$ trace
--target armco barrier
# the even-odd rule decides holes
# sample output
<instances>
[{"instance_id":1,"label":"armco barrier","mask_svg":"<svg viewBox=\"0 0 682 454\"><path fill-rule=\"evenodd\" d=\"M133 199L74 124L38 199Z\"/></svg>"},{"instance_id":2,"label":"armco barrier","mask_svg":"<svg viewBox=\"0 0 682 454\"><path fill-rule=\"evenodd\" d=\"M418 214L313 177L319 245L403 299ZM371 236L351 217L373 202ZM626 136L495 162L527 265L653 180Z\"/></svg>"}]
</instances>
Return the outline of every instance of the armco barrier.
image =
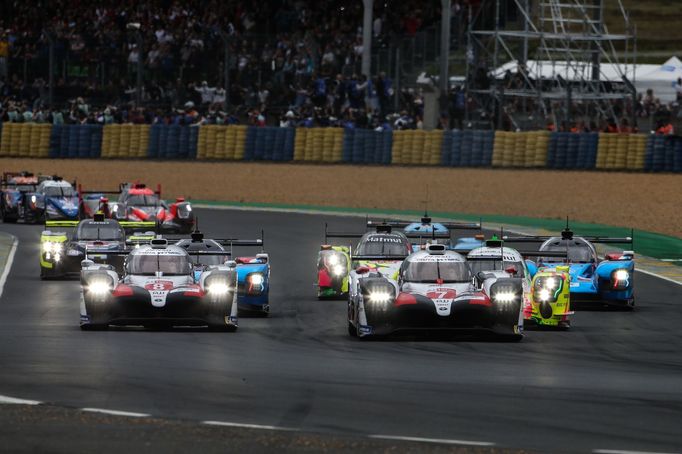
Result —
<instances>
[{"instance_id":1,"label":"armco barrier","mask_svg":"<svg viewBox=\"0 0 682 454\"><path fill-rule=\"evenodd\" d=\"M219 125L206 125L198 128L195 155L197 159L217 160L240 160L244 158L245 150L248 140L254 140L252 135L247 139L247 126L239 125L231 125L227 126ZM190 138L190 146L193 146Z\"/></svg>"},{"instance_id":2,"label":"armco barrier","mask_svg":"<svg viewBox=\"0 0 682 454\"><path fill-rule=\"evenodd\" d=\"M379 131L348 128L344 130L342 158L343 162L353 163L374 164L389 164L391 161L391 156L392 136L391 131Z\"/></svg>"},{"instance_id":3,"label":"armco barrier","mask_svg":"<svg viewBox=\"0 0 682 454\"><path fill-rule=\"evenodd\" d=\"M392 154L392 164L399 164L422 165L437 165L441 163L442 146L443 138L443 131L439 130L430 131L414 130L403 130L401 131L394 131L393 135Z\"/></svg>"},{"instance_id":4,"label":"armco barrier","mask_svg":"<svg viewBox=\"0 0 682 454\"><path fill-rule=\"evenodd\" d=\"M682 137L674 136L650 135L647 140L645 147L644 166L644 170L656 172L682 172Z\"/></svg>"},{"instance_id":5,"label":"armco barrier","mask_svg":"<svg viewBox=\"0 0 682 454\"><path fill-rule=\"evenodd\" d=\"M198 127L190 126L168 125L155 124L151 126L149 133L149 138L147 152L147 157L153 158L172 159L181 159L196 158L197 143L198 137Z\"/></svg>"},{"instance_id":6,"label":"armco barrier","mask_svg":"<svg viewBox=\"0 0 682 454\"><path fill-rule=\"evenodd\" d=\"M47 124L27 123L4 123L2 130L2 136L0 139L0 156L23 157L33 157L37 158L48 157L50 133L51 125Z\"/></svg>"},{"instance_id":7,"label":"armco barrier","mask_svg":"<svg viewBox=\"0 0 682 454\"><path fill-rule=\"evenodd\" d=\"M618 170L641 170L645 168L646 154L652 150L647 143L647 136L642 134L613 134L599 133L599 142L595 168L599 169ZM664 154L665 151L661 144L665 141L666 137L662 136L650 136L650 140L654 140L653 147L659 147L659 151ZM665 157L661 164L665 167ZM658 140L659 137L664 140Z\"/></svg>"},{"instance_id":8,"label":"armco barrier","mask_svg":"<svg viewBox=\"0 0 682 454\"><path fill-rule=\"evenodd\" d=\"M341 162L343 157L344 130L340 128L296 128L295 134L293 160L298 161L321 162Z\"/></svg>"},{"instance_id":9,"label":"armco barrier","mask_svg":"<svg viewBox=\"0 0 682 454\"><path fill-rule=\"evenodd\" d=\"M147 156L149 145L150 125L116 124L104 125L103 132L101 157L106 158L143 158Z\"/></svg>"},{"instance_id":10,"label":"armco barrier","mask_svg":"<svg viewBox=\"0 0 682 454\"><path fill-rule=\"evenodd\" d=\"M293 158L294 146L294 141L296 130L292 128L264 127L249 127L247 133L243 159L248 160L289 161Z\"/></svg>"},{"instance_id":11,"label":"armco barrier","mask_svg":"<svg viewBox=\"0 0 682 454\"><path fill-rule=\"evenodd\" d=\"M515 132L495 131L492 161L492 165L496 167L545 167L547 160L547 152L549 141L549 134L543 131Z\"/></svg>"}]
</instances>

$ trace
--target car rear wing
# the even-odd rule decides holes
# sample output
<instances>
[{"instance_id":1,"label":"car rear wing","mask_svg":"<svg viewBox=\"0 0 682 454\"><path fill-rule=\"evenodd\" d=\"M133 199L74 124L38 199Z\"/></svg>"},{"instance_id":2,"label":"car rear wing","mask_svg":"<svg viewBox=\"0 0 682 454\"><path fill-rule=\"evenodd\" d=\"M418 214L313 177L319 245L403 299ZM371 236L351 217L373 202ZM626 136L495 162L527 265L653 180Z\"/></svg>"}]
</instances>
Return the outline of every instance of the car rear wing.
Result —
<instances>
[{"instance_id":1,"label":"car rear wing","mask_svg":"<svg viewBox=\"0 0 682 454\"><path fill-rule=\"evenodd\" d=\"M403 261L408 257L405 255L350 255L351 261Z\"/></svg>"},{"instance_id":2,"label":"car rear wing","mask_svg":"<svg viewBox=\"0 0 682 454\"><path fill-rule=\"evenodd\" d=\"M404 228L410 225L420 223L423 225L439 224L444 226L448 230L482 230L482 223L479 221L478 223L472 222L433 222L431 217L425 216L418 221L402 220L372 220L368 219L366 224L368 228L374 228L378 225L386 225L397 228Z\"/></svg>"},{"instance_id":3,"label":"car rear wing","mask_svg":"<svg viewBox=\"0 0 682 454\"><path fill-rule=\"evenodd\" d=\"M332 231L328 230L328 223L325 222L325 244L328 244L328 238L360 238L367 232L346 232Z\"/></svg>"},{"instance_id":4,"label":"car rear wing","mask_svg":"<svg viewBox=\"0 0 682 454\"><path fill-rule=\"evenodd\" d=\"M633 236L625 237L612 237L590 236L576 236L592 243L609 244L633 244ZM507 242L522 243L542 243L553 238L557 238L560 236L504 236L503 240ZM567 238L562 235L561 239L571 239L574 237Z\"/></svg>"},{"instance_id":5,"label":"car rear wing","mask_svg":"<svg viewBox=\"0 0 682 454\"><path fill-rule=\"evenodd\" d=\"M78 184L78 190L79 194L119 194L123 193L126 189L137 188L141 189L146 188L146 185L138 183L132 183L134 184L126 183L120 183L118 190L84 190L82 184ZM161 198L161 184L157 184L157 189L153 192Z\"/></svg>"}]
</instances>

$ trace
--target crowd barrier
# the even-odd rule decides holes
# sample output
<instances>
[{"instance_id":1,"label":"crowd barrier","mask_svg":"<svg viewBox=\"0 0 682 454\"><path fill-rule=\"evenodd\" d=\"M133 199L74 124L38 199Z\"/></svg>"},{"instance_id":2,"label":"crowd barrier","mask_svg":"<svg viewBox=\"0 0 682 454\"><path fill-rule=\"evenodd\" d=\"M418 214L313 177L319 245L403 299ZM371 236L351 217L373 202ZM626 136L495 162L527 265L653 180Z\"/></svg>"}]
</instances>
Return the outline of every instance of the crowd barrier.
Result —
<instances>
[{"instance_id":1,"label":"crowd barrier","mask_svg":"<svg viewBox=\"0 0 682 454\"><path fill-rule=\"evenodd\" d=\"M569 133L540 131L514 132L482 130L424 131L420 130L380 131L346 128L290 128L212 125L196 126L115 124L109 125L57 125L26 123L0 123L0 156L45 158L129 158L259 161L287 161L333 163L417 165L460 167L480 167L619 170L661 172L682 172L682 137L642 134Z\"/></svg>"}]
</instances>

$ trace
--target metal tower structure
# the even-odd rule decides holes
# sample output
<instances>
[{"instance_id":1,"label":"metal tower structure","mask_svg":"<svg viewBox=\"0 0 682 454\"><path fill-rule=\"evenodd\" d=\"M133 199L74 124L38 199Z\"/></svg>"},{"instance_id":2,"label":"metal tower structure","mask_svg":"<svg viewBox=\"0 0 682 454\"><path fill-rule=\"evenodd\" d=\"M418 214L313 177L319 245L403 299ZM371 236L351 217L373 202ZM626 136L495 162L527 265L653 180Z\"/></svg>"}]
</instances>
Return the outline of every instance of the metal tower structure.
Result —
<instances>
[{"instance_id":1,"label":"metal tower structure","mask_svg":"<svg viewBox=\"0 0 682 454\"><path fill-rule=\"evenodd\" d=\"M467 113L468 120L480 127L523 129L544 127L546 121L567 129L572 125L581 122L600 124L608 120L619 127L624 118L631 117L636 94L634 86L636 55L635 31L620 0L482 0L480 8L470 22L467 77L467 90L475 105ZM617 9L622 18L622 29L617 33L610 33L604 21L604 9L607 2Z\"/></svg>"}]
</instances>

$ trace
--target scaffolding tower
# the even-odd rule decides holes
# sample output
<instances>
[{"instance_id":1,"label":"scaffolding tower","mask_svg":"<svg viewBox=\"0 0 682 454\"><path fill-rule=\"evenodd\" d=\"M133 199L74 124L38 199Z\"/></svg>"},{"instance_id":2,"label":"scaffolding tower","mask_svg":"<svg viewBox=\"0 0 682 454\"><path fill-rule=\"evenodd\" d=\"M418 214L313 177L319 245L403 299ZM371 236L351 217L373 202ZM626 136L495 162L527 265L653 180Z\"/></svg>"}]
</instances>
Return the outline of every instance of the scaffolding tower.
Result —
<instances>
[{"instance_id":1,"label":"scaffolding tower","mask_svg":"<svg viewBox=\"0 0 682 454\"><path fill-rule=\"evenodd\" d=\"M634 86L636 58L636 33L620 0L484 0L469 24L469 46L467 54L467 91L474 105L466 111L467 120L477 127L490 127L502 129L531 129L545 126L549 122L565 131L581 122L599 125L605 121L620 129L623 123L630 122L634 125L634 103L637 95ZM622 17L622 33L610 33L604 21L605 2L614 6Z\"/></svg>"}]
</instances>

